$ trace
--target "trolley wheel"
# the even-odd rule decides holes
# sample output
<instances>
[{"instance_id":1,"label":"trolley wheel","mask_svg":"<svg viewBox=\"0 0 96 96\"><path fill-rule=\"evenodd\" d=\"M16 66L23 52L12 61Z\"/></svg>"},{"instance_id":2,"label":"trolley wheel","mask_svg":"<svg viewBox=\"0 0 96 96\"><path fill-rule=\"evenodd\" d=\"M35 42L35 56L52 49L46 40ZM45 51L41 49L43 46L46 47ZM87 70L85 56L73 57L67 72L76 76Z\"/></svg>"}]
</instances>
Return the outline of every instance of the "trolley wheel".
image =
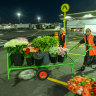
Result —
<instances>
[{"instance_id":1,"label":"trolley wheel","mask_svg":"<svg viewBox=\"0 0 96 96\"><path fill-rule=\"evenodd\" d=\"M39 80L46 80L48 78L50 71L46 68L42 68L37 71L37 76Z\"/></svg>"}]
</instances>

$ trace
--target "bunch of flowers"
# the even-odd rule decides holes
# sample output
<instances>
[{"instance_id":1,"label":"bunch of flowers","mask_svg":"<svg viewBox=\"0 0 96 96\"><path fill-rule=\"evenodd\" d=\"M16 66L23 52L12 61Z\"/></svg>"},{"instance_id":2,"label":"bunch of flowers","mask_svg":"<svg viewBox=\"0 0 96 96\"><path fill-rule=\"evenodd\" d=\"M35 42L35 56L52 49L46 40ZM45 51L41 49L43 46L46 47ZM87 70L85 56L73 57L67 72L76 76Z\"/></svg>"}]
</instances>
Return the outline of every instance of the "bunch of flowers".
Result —
<instances>
[{"instance_id":1,"label":"bunch of flowers","mask_svg":"<svg viewBox=\"0 0 96 96\"><path fill-rule=\"evenodd\" d=\"M4 48L6 49L8 53L23 53L22 48L23 48L28 45L29 41L28 43L27 38L26 40L24 39L25 40L21 39L13 39L9 41L4 44Z\"/></svg>"},{"instance_id":2,"label":"bunch of flowers","mask_svg":"<svg viewBox=\"0 0 96 96\"><path fill-rule=\"evenodd\" d=\"M38 52L32 56L34 56L34 59L42 59L44 57L44 53L42 52Z\"/></svg>"},{"instance_id":3,"label":"bunch of flowers","mask_svg":"<svg viewBox=\"0 0 96 96\"><path fill-rule=\"evenodd\" d=\"M56 47L50 47L49 52L49 54L53 57L57 56L58 54L58 48Z\"/></svg>"},{"instance_id":4,"label":"bunch of flowers","mask_svg":"<svg viewBox=\"0 0 96 96\"><path fill-rule=\"evenodd\" d=\"M73 93L83 96L91 96L92 88L92 83L91 79L85 78L86 77L77 76L75 77L72 78L74 79L70 79L67 83L67 88L73 92Z\"/></svg>"},{"instance_id":5,"label":"bunch of flowers","mask_svg":"<svg viewBox=\"0 0 96 96\"><path fill-rule=\"evenodd\" d=\"M33 57L33 55L37 52L39 52L39 49L37 48L32 47L29 43L26 48L23 48L24 53L24 57L27 58Z\"/></svg>"},{"instance_id":6,"label":"bunch of flowers","mask_svg":"<svg viewBox=\"0 0 96 96\"><path fill-rule=\"evenodd\" d=\"M27 45L29 42L28 41L18 40L11 40L7 42L4 44L4 46L5 48L10 47L14 47L23 45Z\"/></svg>"},{"instance_id":7,"label":"bunch of flowers","mask_svg":"<svg viewBox=\"0 0 96 96\"><path fill-rule=\"evenodd\" d=\"M63 47L62 49L62 47L58 47L58 55L61 55L63 58L65 54L68 53L68 49Z\"/></svg>"}]
</instances>

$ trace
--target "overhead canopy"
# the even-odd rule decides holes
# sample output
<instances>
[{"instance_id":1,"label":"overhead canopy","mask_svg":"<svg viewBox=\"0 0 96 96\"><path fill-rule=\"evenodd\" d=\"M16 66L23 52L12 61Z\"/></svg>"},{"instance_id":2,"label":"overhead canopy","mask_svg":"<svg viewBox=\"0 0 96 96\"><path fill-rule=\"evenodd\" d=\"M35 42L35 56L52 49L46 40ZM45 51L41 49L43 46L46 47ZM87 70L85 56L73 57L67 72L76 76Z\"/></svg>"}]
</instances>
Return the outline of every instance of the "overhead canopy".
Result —
<instances>
[{"instance_id":1,"label":"overhead canopy","mask_svg":"<svg viewBox=\"0 0 96 96\"><path fill-rule=\"evenodd\" d=\"M66 20L72 20L76 19L74 20L79 19L79 20L83 19L96 18L96 10L92 11L89 11L76 13L68 14L66 15L72 17L68 19ZM65 19L64 18L63 14L61 14L60 16L59 14L60 20L61 20Z\"/></svg>"}]
</instances>

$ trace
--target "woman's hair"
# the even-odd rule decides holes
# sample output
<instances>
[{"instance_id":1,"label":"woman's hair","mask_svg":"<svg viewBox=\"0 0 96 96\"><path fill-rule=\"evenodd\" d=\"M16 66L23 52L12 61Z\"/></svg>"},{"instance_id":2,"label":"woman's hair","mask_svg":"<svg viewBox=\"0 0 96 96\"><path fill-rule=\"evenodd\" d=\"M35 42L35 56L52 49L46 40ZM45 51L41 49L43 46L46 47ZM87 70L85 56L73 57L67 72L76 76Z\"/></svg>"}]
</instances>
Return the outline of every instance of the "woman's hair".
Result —
<instances>
[{"instance_id":1,"label":"woman's hair","mask_svg":"<svg viewBox=\"0 0 96 96\"><path fill-rule=\"evenodd\" d=\"M59 29L65 31L65 29L63 28L61 28Z\"/></svg>"},{"instance_id":2,"label":"woman's hair","mask_svg":"<svg viewBox=\"0 0 96 96\"><path fill-rule=\"evenodd\" d=\"M91 29L89 28L85 29L88 30L91 32Z\"/></svg>"}]
</instances>

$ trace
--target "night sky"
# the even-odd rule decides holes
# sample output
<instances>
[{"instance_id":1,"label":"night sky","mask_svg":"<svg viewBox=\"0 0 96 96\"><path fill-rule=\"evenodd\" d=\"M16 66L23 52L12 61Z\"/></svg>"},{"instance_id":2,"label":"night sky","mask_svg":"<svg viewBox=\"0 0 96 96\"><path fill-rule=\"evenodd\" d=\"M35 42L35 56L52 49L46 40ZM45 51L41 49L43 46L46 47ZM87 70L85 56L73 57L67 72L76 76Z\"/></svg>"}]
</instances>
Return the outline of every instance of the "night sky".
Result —
<instances>
[{"instance_id":1,"label":"night sky","mask_svg":"<svg viewBox=\"0 0 96 96\"><path fill-rule=\"evenodd\" d=\"M47 22L48 23L60 22L59 17L60 14L62 13L60 9L62 4L64 3L68 3L70 6L70 11L67 13L73 13L80 12L89 11L96 10L96 0L0 0L0 23L18 23L18 18L16 14L17 12L21 12L22 16L21 17L21 22L24 23L37 23L37 18L35 17L40 16L42 17L40 18L42 18L40 22L43 23Z\"/></svg>"}]
</instances>

